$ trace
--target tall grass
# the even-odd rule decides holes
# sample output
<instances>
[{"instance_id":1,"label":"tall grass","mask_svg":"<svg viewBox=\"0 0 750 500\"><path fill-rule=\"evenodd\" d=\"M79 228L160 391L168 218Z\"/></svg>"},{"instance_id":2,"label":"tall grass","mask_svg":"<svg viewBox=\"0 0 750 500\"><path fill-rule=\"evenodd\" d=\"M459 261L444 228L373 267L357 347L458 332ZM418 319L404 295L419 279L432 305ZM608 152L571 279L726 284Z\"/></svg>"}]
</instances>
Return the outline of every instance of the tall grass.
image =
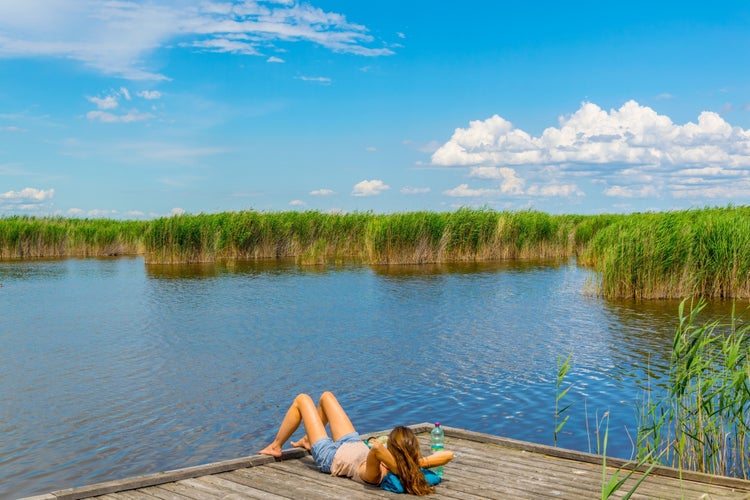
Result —
<instances>
[{"instance_id":1,"label":"tall grass","mask_svg":"<svg viewBox=\"0 0 750 500\"><path fill-rule=\"evenodd\" d=\"M675 334L669 376L669 394L662 400L652 401L648 399L643 406L638 439L638 456L661 456L665 464L682 469L750 479L750 324L741 324L733 312L729 322L714 320L700 325L697 318L706 304L702 299L686 313L684 309L686 301L679 308L680 322Z\"/></svg>"},{"instance_id":2,"label":"tall grass","mask_svg":"<svg viewBox=\"0 0 750 500\"><path fill-rule=\"evenodd\" d=\"M104 219L67 219L59 217L51 218L17 217L0 218L0 259L16 259L54 257L82 257L124 255L143 254L142 237L147 223L134 221L116 221Z\"/></svg>"},{"instance_id":3,"label":"tall grass","mask_svg":"<svg viewBox=\"0 0 750 500\"><path fill-rule=\"evenodd\" d=\"M242 212L207 215L184 215L154 220L149 225L144 237L146 261L150 263L191 263L230 260L297 258L306 263L319 263L338 260L362 258L367 221L374 216L360 213L339 215L325 214L318 212L297 212L263 213L246 211Z\"/></svg>"},{"instance_id":4,"label":"tall grass","mask_svg":"<svg viewBox=\"0 0 750 500\"><path fill-rule=\"evenodd\" d=\"M255 211L175 216L145 222L21 217L0 218L0 258L17 258L144 254L147 263L192 263L231 260L293 258L306 265L351 260L371 264L409 264L510 259L565 259L576 256L579 264L596 270L599 276L599 293L605 297L646 299L700 296L711 298L750 298L750 207L724 208L624 215L552 215L535 211L504 212L463 209L452 212L412 212L381 215L371 213L325 214L317 211L260 213Z\"/></svg>"},{"instance_id":5,"label":"tall grass","mask_svg":"<svg viewBox=\"0 0 750 500\"><path fill-rule=\"evenodd\" d=\"M722 208L661 213L636 214L614 217L594 235L581 260L601 273L602 294L606 297L669 298L692 296L715 298L750 297L750 207Z\"/></svg>"},{"instance_id":6,"label":"tall grass","mask_svg":"<svg viewBox=\"0 0 750 500\"><path fill-rule=\"evenodd\" d=\"M145 236L147 262L160 263L187 262L210 262L222 259L297 258L305 262L322 262L332 260L351 259L376 264L428 263L469 260L474 261L510 258L537 258L570 257L573 251L572 236L574 218L570 216L555 216L533 211L509 213L486 210L459 210L451 213L417 212L376 215L371 213L325 214L318 212L291 212L269 213L245 212L208 215L187 215L153 220Z\"/></svg>"}]
</instances>

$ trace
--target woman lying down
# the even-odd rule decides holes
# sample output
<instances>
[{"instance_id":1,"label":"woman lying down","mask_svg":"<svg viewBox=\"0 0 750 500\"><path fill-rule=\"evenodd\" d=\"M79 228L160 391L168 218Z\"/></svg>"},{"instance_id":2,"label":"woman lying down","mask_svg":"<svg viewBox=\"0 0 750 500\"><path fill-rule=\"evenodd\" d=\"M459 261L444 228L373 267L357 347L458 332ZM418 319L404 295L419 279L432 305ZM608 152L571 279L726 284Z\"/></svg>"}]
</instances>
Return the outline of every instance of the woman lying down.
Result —
<instances>
[{"instance_id":1,"label":"woman lying down","mask_svg":"<svg viewBox=\"0 0 750 500\"><path fill-rule=\"evenodd\" d=\"M336 476L349 477L356 481L378 486L386 479L390 483L393 479L387 473L394 474L405 492L416 495L426 495L434 492L434 475L428 473L429 481L423 469L447 464L454 456L451 451L441 451L425 457L421 456L418 439L410 428L402 426L395 427L388 436L387 447L379 440L370 440L371 448L362 440L354 428L347 414L331 392L324 392L317 406L308 394L299 394L294 400L284 418L275 439L259 453L281 458L283 446L303 422L306 434L301 440L290 443L294 446L310 450L320 471ZM327 435L326 424L330 424L332 437Z\"/></svg>"}]
</instances>

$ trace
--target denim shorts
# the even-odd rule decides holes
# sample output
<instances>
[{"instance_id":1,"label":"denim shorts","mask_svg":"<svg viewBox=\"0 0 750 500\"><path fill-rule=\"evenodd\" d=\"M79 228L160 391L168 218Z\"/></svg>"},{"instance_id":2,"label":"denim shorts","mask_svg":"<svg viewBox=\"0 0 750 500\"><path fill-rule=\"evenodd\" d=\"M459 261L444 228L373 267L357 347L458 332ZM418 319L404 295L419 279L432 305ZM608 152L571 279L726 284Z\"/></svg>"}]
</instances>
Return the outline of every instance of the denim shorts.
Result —
<instances>
[{"instance_id":1,"label":"denim shorts","mask_svg":"<svg viewBox=\"0 0 750 500\"><path fill-rule=\"evenodd\" d=\"M361 440L360 436L356 431L343 436L335 442L329 437L322 438L318 440L312 445L311 452L314 459L320 471L326 473L330 474L332 462L339 447L343 444L349 442L355 442Z\"/></svg>"}]
</instances>

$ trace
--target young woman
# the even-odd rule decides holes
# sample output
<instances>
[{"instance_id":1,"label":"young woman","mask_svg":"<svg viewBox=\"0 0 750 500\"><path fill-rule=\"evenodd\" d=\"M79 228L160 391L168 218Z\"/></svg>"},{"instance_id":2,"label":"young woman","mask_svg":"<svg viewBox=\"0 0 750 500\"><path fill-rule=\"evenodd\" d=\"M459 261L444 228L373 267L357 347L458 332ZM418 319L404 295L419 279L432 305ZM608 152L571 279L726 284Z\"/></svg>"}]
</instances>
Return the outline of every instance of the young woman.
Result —
<instances>
[{"instance_id":1,"label":"young woman","mask_svg":"<svg viewBox=\"0 0 750 500\"><path fill-rule=\"evenodd\" d=\"M388 438L387 448L376 440L370 449L361 439L344 410L331 392L324 392L317 406L308 394L298 394L284 417L275 440L259 453L278 457L282 455L282 447L303 422L306 434L300 441L292 442L292 446L309 449L320 471L337 476L349 477L357 481L378 486L387 472L391 472L398 476L406 492L417 495L425 495L434 492L434 488L428 484L420 469L444 465L453 458L453 453L448 451L439 452L426 457L421 456L418 440L411 429L401 426L394 428ZM329 423L332 436L328 436L326 427Z\"/></svg>"}]
</instances>

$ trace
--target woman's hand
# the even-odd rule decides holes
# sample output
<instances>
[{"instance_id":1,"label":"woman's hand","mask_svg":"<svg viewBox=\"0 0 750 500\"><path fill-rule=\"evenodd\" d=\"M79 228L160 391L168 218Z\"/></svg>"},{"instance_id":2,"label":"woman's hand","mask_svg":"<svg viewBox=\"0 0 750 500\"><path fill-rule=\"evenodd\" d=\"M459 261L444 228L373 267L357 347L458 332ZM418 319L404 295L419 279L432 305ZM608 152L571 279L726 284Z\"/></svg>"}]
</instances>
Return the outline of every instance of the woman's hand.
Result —
<instances>
[{"instance_id":1,"label":"woman's hand","mask_svg":"<svg viewBox=\"0 0 750 500\"><path fill-rule=\"evenodd\" d=\"M420 466L424 468L430 468L444 465L450 461L454 458L454 453L451 451L439 451L428 456L420 458Z\"/></svg>"}]
</instances>

